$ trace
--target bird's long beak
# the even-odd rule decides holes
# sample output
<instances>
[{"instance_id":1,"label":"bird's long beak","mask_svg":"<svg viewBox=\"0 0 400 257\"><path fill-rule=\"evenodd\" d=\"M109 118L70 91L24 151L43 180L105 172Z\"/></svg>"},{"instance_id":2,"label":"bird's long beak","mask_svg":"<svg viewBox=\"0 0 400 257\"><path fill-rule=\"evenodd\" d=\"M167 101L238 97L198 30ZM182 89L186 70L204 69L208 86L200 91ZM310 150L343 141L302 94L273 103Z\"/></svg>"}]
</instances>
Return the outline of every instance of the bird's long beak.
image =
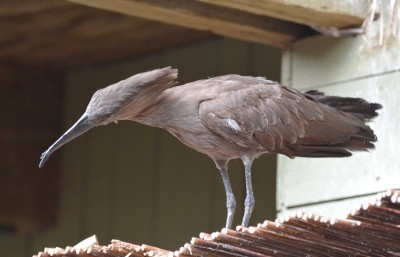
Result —
<instances>
[{"instance_id":1,"label":"bird's long beak","mask_svg":"<svg viewBox=\"0 0 400 257\"><path fill-rule=\"evenodd\" d=\"M95 126L90 122L88 122L88 117L85 113L84 115L82 115L80 119L68 130L52 145L41 155L41 160L39 164L39 168L41 168L49 157L54 152L59 148L68 142L81 135L89 130Z\"/></svg>"}]
</instances>

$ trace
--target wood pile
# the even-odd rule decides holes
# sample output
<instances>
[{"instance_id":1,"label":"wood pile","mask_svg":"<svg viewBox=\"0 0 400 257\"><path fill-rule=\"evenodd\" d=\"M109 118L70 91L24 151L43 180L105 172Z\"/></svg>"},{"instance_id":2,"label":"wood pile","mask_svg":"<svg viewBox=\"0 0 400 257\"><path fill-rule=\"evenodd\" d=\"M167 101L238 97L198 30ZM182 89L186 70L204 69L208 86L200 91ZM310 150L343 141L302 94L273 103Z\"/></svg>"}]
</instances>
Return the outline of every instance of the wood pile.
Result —
<instances>
[{"instance_id":1,"label":"wood pile","mask_svg":"<svg viewBox=\"0 0 400 257\"><path fill-rule=\"evenodd\" d=\"M160 256L176 257L199 256L247 256L251 257L272 256L400 256L400 191L388 191L379 194L374 202L362 205L358 208L350 212L346 219L329 218L300 212L296 214L274 222L266 221L256 227L237 227L236 231L225 229L211 234L201 233L199 237L192 240L176 251L170 251L147 245L137 245L117 240L113 240L108 246L100 246L94 237L85 240L73 247L61 248L48 248L33 257L61 257L65 256L88 257L96 256L101 257Z\"/></svg>"}]
</instances>

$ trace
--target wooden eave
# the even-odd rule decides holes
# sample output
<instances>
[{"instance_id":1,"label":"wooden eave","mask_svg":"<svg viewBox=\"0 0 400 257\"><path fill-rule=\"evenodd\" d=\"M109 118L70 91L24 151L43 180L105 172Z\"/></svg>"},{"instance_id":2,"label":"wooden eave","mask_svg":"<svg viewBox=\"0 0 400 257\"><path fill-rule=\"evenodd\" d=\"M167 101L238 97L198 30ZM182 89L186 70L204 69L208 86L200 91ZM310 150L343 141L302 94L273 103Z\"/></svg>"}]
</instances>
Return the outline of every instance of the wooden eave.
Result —
<instances>
[{"instance_id":1,"label":"wooden eave","mask_svg":"<svg viewBox=\"0 0 400 257\"><path fill-rule=\"evenodd\" d=\"M0 1L0 45L3 49L0 53L0 64L16 67L37 66L55 68L59 70L92 65L130 57L217 35L235 38L242 40L283 47L303 37L316 33L308 26L337 27L358 27L368 15L370 1L300 0L183 0L25 0Z\"/></svg>"},{"instance_id":2,"label":"wooden eave","mask_svg":"<svg viewBox=\"0 0 400 257\"><path fill-rule=\"evenodd\" d=\"M206 31L198 31L121 14L75 4L62 0L12 0L0 2L0 44L2 51L0 51L0 65L15 68L21 68L33 66L60 70L73 69L114 61L135 56L202 39L209 38L212 34Z\"/></svg>"},{"instance_id":3,"label":"wooden eave","mask_svg":"<svg viewBox=\"0 0 400 257\"><path fill-rule=\"evenodd\" d=\"M243 40L283 47L297 39L313 33L308 26L336 27L340 28L360 26L368 15L369 7L369 1L353 1L347 0L343 1L327 0L322 1L314 0L290 0L286 1L274 0L173 0L166 1L159 0L68 0L72 2L137 17L198 30L210 31L216 34Z\"/></svg>"}]
</instances>

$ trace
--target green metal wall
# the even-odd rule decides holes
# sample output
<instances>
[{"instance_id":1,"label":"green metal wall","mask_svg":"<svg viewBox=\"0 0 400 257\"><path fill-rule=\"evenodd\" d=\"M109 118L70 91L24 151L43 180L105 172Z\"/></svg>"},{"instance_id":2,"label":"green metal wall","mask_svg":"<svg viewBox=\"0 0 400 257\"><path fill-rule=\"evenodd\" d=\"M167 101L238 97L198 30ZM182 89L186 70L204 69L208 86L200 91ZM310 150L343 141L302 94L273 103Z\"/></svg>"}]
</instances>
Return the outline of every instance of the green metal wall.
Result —
<instances>
[{"instance_id":1,"label":"green metal wall","mask_svg":"<svg viewBox=\"0 0 400 257\"><path fill-rule=\"evenodd\" d=\"M0 251L2 256L28 256L38 252L46 246L61 246L72 245L90 235L96 234L102 244L106 244L113 238L124 240L139 244L146 243L173 250L178 248L200 232L211 232L221 229L225 223L225 195L220 175L211 159L185 146L167 132L131 122L120 122L120 124L98 127L65 146L56 153L62 155L62 175L60 187L59 218L57 226L48 230L26 237L0 237ZM277 81L280 76L281 51L277 49L233 40L217 38L166 51L140 57L125 61L72 72L66 76L65 101L65 129L69 127L84 111L93 91L139 72L171 65L179 69L179 82L183 83L212 76L233 73L264 76ZM255 161L253 175L256 203L254 214L250 222L253 225L266 219L275 219L276 161L275 156L265 156ZM237 209L234 224L239 224L242 216L245 190L244 177L241 161L231 161L229 168L233 187L237 200Z\"/></svg>"}]
</instances>

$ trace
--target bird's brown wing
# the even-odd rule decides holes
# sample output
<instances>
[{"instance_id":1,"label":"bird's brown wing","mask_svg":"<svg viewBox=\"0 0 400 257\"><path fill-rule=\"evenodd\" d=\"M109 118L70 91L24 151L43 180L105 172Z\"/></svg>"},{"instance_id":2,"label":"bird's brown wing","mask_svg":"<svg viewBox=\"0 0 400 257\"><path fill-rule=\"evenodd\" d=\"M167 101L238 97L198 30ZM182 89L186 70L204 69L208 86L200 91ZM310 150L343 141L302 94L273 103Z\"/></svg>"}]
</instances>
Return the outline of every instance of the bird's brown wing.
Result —
<instances>
[{"instance_id":1,"label":"bird's brown wing","mask_svg":"<svg viewBox=\"0 0 400 257\"><path fill-rule=\"evenodd\" d=\"M301 151L310 146L319 151L321 147L328 147L348 140L351 134L357 133L360 129L357 122L353 122L343 113L337 111L333 108L321 104L312 98L295 90L282 86L277 83L261 83L238 90L223 93L212 99L202 102L199 109L199 114L204 125L226 139L243 147L261 151L277 152L292 157L299 155Z\"/></svg>"}]
</instances>

